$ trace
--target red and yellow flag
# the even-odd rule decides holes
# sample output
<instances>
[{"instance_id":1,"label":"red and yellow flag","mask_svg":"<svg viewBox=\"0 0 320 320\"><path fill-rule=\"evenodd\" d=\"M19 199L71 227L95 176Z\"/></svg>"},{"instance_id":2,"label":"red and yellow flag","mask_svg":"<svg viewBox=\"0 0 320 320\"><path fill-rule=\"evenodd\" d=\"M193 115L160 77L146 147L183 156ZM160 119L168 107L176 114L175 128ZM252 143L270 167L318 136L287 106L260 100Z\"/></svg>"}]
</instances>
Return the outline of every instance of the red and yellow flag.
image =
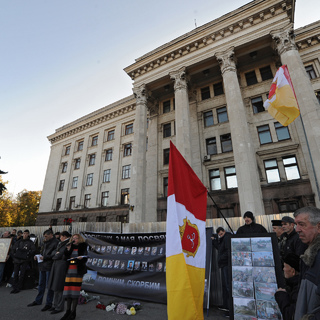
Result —
<instances>
[{"instance_id":1,"label":"red and yellow flag","mask_svg":"<svg viewBox=\"0 0 320 320\"><path fill-rule=\"evenodd\" d=\"M168 320L176 319L193 320L203 319L203 302L205 278L206 238L205 234L207 198L207 190L189 165L176 148L172 142L170 142L170 151L167 206L166 252L166 272L167 304Z\"/></svg>"},{"instance_id":2,"label":"red and yellow flag","mask_svg":"<svg viewBox=\"0 0 320 320\"><path fill-rule=\"evenodd\" d=\"M283 126L287 126L297 118L300 114L300 113L293 86L291 80L287 66L283 64L278 70L274 78L269 92L269 96L264 105L265 109L270 113L272 117L279 121Z\"/></svg>"}]
</instances>

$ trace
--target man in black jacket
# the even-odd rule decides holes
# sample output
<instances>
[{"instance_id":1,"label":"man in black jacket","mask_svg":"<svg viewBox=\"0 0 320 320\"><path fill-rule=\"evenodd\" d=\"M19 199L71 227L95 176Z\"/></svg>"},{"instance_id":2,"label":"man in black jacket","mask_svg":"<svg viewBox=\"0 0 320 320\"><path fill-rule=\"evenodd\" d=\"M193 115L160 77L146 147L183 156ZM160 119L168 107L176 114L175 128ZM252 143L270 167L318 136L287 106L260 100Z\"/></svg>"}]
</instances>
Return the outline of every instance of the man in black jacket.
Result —
<instances>
[{"instance_id":1,"label":"man in black jacket","mask_svg":"<svg viewBox=\"0 0 320 320\"><path fill-rule=\"evenodd\" d=\"M253 214L251 211L247 211L246 213L245 211L243 218L245 222L245 225L241 226L237 231L237 234L252 233L267 233L267 230L261 225L257 223L255 223L255 219Z\"/></svg>"},{"instance_id":2,"label":"man in black jacket","mask_svg":"<svg viewBox=\"0 0 320 320\"><path fill-rule=\"evenodd\" d=\"M39 265L38 263L39 269L39 279L38 294L36 298L32 303L28 304L29 307L39 305L41 306L45 291L50 275L51 270L53 263L53 257L55 253L55 249L56 249L59 242L53 235L53 231L49 229L44 232L44 243L42 248L38 257L36 255L35 259L38 259ZM54 295L54 290L48 289L46 300L46 305L40 311L45 311L51 309Z\"/></svg>"}]
</instances>

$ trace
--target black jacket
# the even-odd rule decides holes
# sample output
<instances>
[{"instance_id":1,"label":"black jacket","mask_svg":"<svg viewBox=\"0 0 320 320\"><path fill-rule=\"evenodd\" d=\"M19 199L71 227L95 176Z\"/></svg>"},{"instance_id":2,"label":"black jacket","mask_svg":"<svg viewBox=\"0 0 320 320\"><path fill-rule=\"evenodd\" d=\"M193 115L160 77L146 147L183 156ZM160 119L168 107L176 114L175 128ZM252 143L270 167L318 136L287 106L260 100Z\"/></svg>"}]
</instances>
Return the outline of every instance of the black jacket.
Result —
<instances>
[{"instance_id":1,"label":"black jacket","mask_svg":"<svg viewBox=\"0 0 320 320\"><path fill-rule=\"evenodd\" d=\"M246 224L240 227L239 228L236 234L254 233L268 233L266 229L261 225L256 223L253 221L251 224L247 225Z\"/></svg>"},{"instance_id":2,"label":"black jacket","mask_svg":"<svg viewBox=\"0 0 320 320\"><path fill-rule=\"evenodd\" d=\"M213 246L218 250L218 267L221 268L227 266L228 266L229 254L230 248L229 243L229 239L231 234L228 232L226 232L224 236L221 238L217 238L215 237L212 241Z\"/></svg>"},{"instance_id":3,"label":"black jacket","mask_svg":"<svg viewBox=\"0 0 320 320\"><path fill-rule=\"evenodd\" d=\"M54 237L53 236L50 240L46 241L44 241L43 246L40 252L40 253L43 257L43 262L38 264L39 270L40 271L50 271L52 267L53 263L53 261L52 257L53 257L55 253L55 249L56 249L59 243L59 240Z\"/></svg>"},{"instance_id":4,"label":"black jacket","mask_svg":"<svg viewBox=\"0 0 320 320\"><path fill-rule=\"evenodd\" d=\"M87 244L83 242L84 243L79 243L79 245L76 245L72 244L71 247L70 251L66 250L65 251L65 260L68 260L71 256L74 249L78 249L78 256L88 255L87 248ZM87 259L87 258L80 259L82 260L76 259L74 260L77 265L77 268L78 274L83 276L87 271L86 263ZM70 261L68 261L68 266L70 263Z\"/></svg>"},{"instance_id":5,"label":"black jacket","mask_svg":"<svg viewBox=\"0 0 320 320\"><path fill-rule=\"evenodd\" d=\"M283 233L281 236L281 247L280 251L282 259L283 259L286 254L290 252L292 252L296 254L300 257L305 251L308 247L308 246L301 241L298 234L294 229L289 235L287 233Z\"/></svg>"},{"instance_id":6,"label":"black jacket","mask_svg":"<svg viewBox=\"0 0 320 320\"><path fill-rule=\"evenodd\" d=\"M33 258L36 251L36 248L33 242L30 238L26 239L22 239L16 242L11 251L11 255L14 263L21 263L25 262L32 261Z\"/></svg>"}]
</instances>

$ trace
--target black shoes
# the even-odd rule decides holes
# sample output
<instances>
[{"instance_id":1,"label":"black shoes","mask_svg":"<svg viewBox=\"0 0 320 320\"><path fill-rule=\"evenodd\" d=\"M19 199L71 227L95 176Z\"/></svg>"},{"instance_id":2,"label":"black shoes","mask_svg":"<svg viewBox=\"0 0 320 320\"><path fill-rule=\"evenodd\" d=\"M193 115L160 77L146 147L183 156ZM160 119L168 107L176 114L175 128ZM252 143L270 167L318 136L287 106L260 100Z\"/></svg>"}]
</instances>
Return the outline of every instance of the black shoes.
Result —
<instances>
[{"instance_id":1,"label":"black shoes","mask_svg":"<svg viewBox=\"0 0 320 320\"><path fill-rule=\"evenodd\" d=\"M52 308L50 307L52 306L46 305L40 310L42 311L46 311Z\"/></svg>"},{"instance_id":2,"label":"black shoes","mask_svg":"<svg viewBox=\"0 0 320 320\"><path fill-rule=\"evenodd\" d=\"M60 320L67 320L71 314L71 310L67 310L65 314L64 315Z\"/></svg>"},{"instance_id":3,"label":"black shoes","mask_svg":"<svg viewBox=\"0 0 320 320\"><path fill-rule=\"evenodd\" d=\"M64 310L54 310L50 313L52 314L56 314L61 312Z\"/></svg>"},{"instance_id":4,"label":"black shoes","mask_svg":"<svg viewBox=\"0 0 320 320\"><path fill-rule=\"evenodd\" d=\"M34 302L31 303L26 306L30 307L40 305L34 301Z\"/></svg>"},{"instance_id":5,"label":"black shoes","mask_svg":"<svg viewBox=\"0 0 320 320\"><path fill-rule=\"evenodd\" d=\"M70 316L66 319L68 320L74 320L76 317L76 311L72 312L71 312Z\"/></svg>"}]
</instances>

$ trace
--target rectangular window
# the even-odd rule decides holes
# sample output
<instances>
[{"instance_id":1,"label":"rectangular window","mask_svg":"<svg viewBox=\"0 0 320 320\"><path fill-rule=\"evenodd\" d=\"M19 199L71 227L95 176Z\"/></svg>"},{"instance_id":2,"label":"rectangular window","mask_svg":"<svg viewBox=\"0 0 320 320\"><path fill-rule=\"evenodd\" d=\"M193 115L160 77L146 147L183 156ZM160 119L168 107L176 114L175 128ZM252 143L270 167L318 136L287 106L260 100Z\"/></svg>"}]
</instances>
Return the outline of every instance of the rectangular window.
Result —
<instances>
[{"instance_id":1,"label":"rectangular window","mask_svg":"<svg viewBox=\"0 0 320 320\"><path fill-rule=\"evenodd\" d=\"M170 137L171 135L171 123L166 123L168 124L164 124L163 127L163 138Z\"/></svg>"},{"instance_id":2,"label":"rectangular window","mask_svg":"<svg viewBox=\"0 0 320 320\"><path fill-rule=\"evenodd\" d=\"M163 102L163 113L169 113L170 111L171 106L170 104L170 100Z\"/></svg>"},{"instance_id":3,"label":"rectangular window","mask_svg":"<svg viewBox=\"0 0 320 320\"><path fill-rule=\"evenodd\" d=\"M90 207L91 195L92 194L85 194L84 205L85 208L89 208Z\"/></svg>"},{"instance_id":4,"label":"rectangular window","mask_svg":"<svg viewBox=\"0 0 320 320\"><path fill-rule=\"evenodd\" d=\"M131 165L126 165L122 167L122 179L129 179L130 177L131 169Z\"/></svg>"},{"instance_id":5,"label":"rectangular window","mask_svg":"<svg viewBox=\"0 0 320 320\"><path fill-rule=\"evenodd\" d=\"M259 69L260 71L261 77L263 81L270 79L273 79L273 76L270 66L267 66Z\"/></svg>"},{"instance_id":6,"label":"rectangular window","mask_svg":"<svg viewBox=\"0 0 320 320\"><path fill-rule=\"evenodd\" d=\"M225 152L229 152L233 150L232 145L231 134L224 134L226 135L221 135L220 138L221 144L221 148L223 153Z\"/></svg>"},{"instance_id":7,"label":"rectangular window","mask_svg":"<svg viewBox=\"0 0 320 320\"><path fill-rule=\"evenodd\" d=\"M217 154L217 149L216 138L214 137L212 138L206 139L206 145L207 155L210 155Z\"/></svg>"},{"instance_id":8,"label":"rectangular window","mask_svg":"<svg viewBox=\"0 0 320 320\"><path fill-rule=\"evenodd\" d=\"M62 173L65 173L67 170L67 162L63 162L65 163L62 163Z\"/></svg>"},{"instance_id":9,"label":"rectangular window","mask_svg":"<svg viewBox=\"0 0 320 320\"><path fill-rule=\"evenodd\" d=\"M93 183L93 173L91 173L87 175L86 187L87 186L91 186Z\"/></svg>"},{"instance_id":10,"label":"rectangular window","mask_svg":"<svg viewBox=\"0 0 320 320\"><path fill-rule=\"evenodd\" d=\"M218 122L220 123L227 122L228 120L227 108L225 107L221 107L223 108L218 108L217 111Z\"/></svg>"},{"instance_id":11,"label":"rectangular window","mask_svg":"<svg viewBox=\"0 0 320 320\"><path fill-rule=\"evenodd\" d=\"M319 91L315 93L318 101L320 105L320 91Z\"/></svg>"},{"instance_id":12,"label":"rectangular window","mask_svg":"<svg viewBox=\"0 0 320 320\"><path fill-rule=\"evenodd\" d=\"M111 161L112 160L112 156L113 150L111 149L107 149L106 152L105 161Z\"/></svg>"},{"instance_id":13,"label":"rectangular window","mask_svg":"<svg viewBox=\"0 0 320 320\"><path fill-rule=\"evenodd\" d=\"M98 144L98 136L93 136L92 139L92 144L90 145L95 146Z\"/></svg>"},{"instance_id":14,"label":"rectangular window","mask_svg":"<svg viewBox=\"0 0 320 320\"><path fill-rule=\"evenodd\" d=\"M89 166L95 165L95 161L96 155L94 154L90 154L89 157Z\"/></svg>"},{"instance_id":15,"label":"rectangular window","mask_svg":"<svg viewBox=\"0 0 320 320\"><path fill-rule=\"evenodd\" d=\"M270 131L269 125L265 125L257 127L260 142L261 146L263 144L271 143L272 141L272 139Z\"/></svg>"},{"instance_id":16,"label":"rectangular window","mask_svg":"<svg viewBox=\"0 0 320 320\"><path fill-rule=\"evenodd\" d=\"M266 111L265 110L264 106L263 105L263 101L261 96L253 98L252 97L251 102L253 110L253 113L256 114L262 112Z\"/></svg>"},{"instance_id":17,"label":"rectangular window","mask_svg":"<svg viewBox=\"0 0 320 320\"><path fill-rule=\"evenodd\" d=\"M69 202L69 210L71 210L75 209L75 196L71 196Z\"/></svg>"},{"instance_id":18,"label":"rectangular window","mask_svg":"<svg viewBox=\"0 0 320 320\"><path fill-rule=\"evenodd\" d=\"M59 211L61 207L62 202L62 198L57 198L56 207L56 211Z\"/></svg>"},{"instance_id":19,"label":"rectangular window","mask_svg":"<svg viewBox=\"0 0 320 320\"><path fill-rule=\"evenodd\" d=\"M209 170L209 175L210 185L211 191L216 190L221 190L221 182L219 169L212 169L214 170Z\"/></svg>"},{"instance_id":20,"label":"rectangular window","mask_svg":"<svg viewBox=\"0 0 320 320\"><path fill-rule=\"evenodd\" d=\"M270 183L279 182L280 180L279 170L278 168L277 161L276 159L273 159L269 160L265 160L264 163L267 179L267 182Z\"/></svg>"},{"instance_id":21,"label":"rectangular window","mask_svg":"<svg viewBox=\"0 0 320 320\"><path fill-rule=\"evenodd\" d=\"M247 81L247 86L253 85L257 83L258 82L257 79L255 71L250 71L252 72L245 73L246 83Z\"/></svg>"},{"instance_id":22,"label":"rectangular window","mask_svg":"<svg viewBox=\"0 0 320 320\"><path fill-rule=\"evenodd\" d=\"M131 156L132 152L132 144L130 143L126 144L124 146L124 152L123 156L125 157L127 156Z\"/></svg>"},{"instance_id":23,"label":"rectangular window","mask_svg":"<svg viewBox=\"0 0 320 320\"><path fill-rule=\"evenodd\" d=\"M65 150L65 155L69 155L70 154L71 146L67 146Z\"/></svg>"},{"instance_id":24,"label":"rectangular window","mask_svg":"<svg viewBox=\"0 0 320 320\"><path fill-rule=\"evenodd\" d=\"M201 99L204 100L209 99L210 97L210 88L208 87L203 87L205 88L201 88Z\"/></svg>"},{"instance_id":25,"label":"rectangular window","mask_svg":"<svg viewBox=\"0 0 320 320\"><path fill-rule=\"evenodd\" d=\"M287 180L291 180L300 179L299 169L298 168L296 158L297 157L293 156L291 157L283 158L283 162Z\"/></svg>"},{"instance_id":26,"label":"rectangular window","mask_svg":"<svg viewBox=\"0 0 320 320\"><path fill-rule=\"evenodd\" d=\"M125 128L125 135L128 135L133 133L133 123L126 125Z\"/></svg>"},{"instance_id":27,"label":"rectangular window","mask_svg":"<svg viewBox=\"0 0 320 320\"><path fill-rule=\"evenodd\" d=\"M60 180L59 187L59 191L63 191L65 183L65 180Z\"/></svg>"},{"instance_id":28,"label":"rectangular window","mask_svg":"<svg viewBox=\"0 0 320 320\"><path fill-rule=\"evenodd\" d=\"M279 211L281 213L289 212L293 212L297 210L299 207L298 202L296 201L283 201L278 203Z\"/></svg>"},{"instance_id":29,"label":"rectangular window","mask_svg":"<svg viewBox=\"0 0 320 320\"><path fill-rule=\"evenodd\" d=\"M50 225L53 226L57 226L58 219L51 219L50 221Z\"/></svg>"},{"instance_id":30,"label":"rectangular window","mask_svg":"<svg viewBox=\"0 0 320 320\"><path fill-rule=\"evenodd\" d=\"M87 222L87 217L80 217L79 220L79 222Z\"/></svg>"},{"instance_id":31,"label":"rectangular window","mask_svg":"<svg viewBox=\"0 0 320 320\"><path fill-rule=\"evenodd\" d=\"M108 205L109 191L104 191L106 192L102 192L101 201L101 206L106 207Z\"/></svg>"},{"instance_id":32,"label":"rectangular window","mask_svg":"<svg viewBox=\"0 0 320 320\"><path fill-rule=\"evenodd\" d=\"M106 216L97 216L96 218L96 222L106 222Z\"/></svg>"},{"instance_id":33,"label":"rectangular window","mask_svg":"<svg viewBox=\"0 0 320 320\"><path fill-rule=\"evenodd\" d=\"M224 94L223 85L223 84L224 83L220 82L213 85L214 92L214 96L216 96Z\"/></svg>"},{"instance_id":34,"label":"rectangular window","mask_svg":"<svg viewBox=\"0 0 320 320\"><path fill-rule=\"evenodd\" d=\"M80 141L79 140L78 145L77 151L82 151L83 150L84 142L85 141Z\"/></svg>"},{"instance_id":35,"label":"rectangular window","mask_svg":"<svg viewBox=\"0 0 320 320\"><path fill-rule=\"evenodd\" d=\"M166 149L164 149L163 152L163 165L168 165L169 163L170 148Z\"/></svg>"},{"instance_id":36,"label":"rectangular window","mask_svg":"<svg viewBox=\"0 0 320 320\"><path fill-rule=\"evenodd\" d=\"M274 123L274 124L278 140L279 141L290 139L290 135L289 132L288 127L284 127L283 125L278 122Z\"/></svg>"},{"instance_id":37,"label":"rectangular window","mask_svg":"<svg viewBox=\"0 0 320 320\"><path fill-rule=\"evenodd\" d=\"M109 141L114 140L115 130L110 130L109 132L108 130L107 141Z\"/></svg>"},{"instance_id":38,"label":"rectangular window","mask_svg":"<svg viewBox=\"0 0 320 320\"><path fill-rule=\"evenodd\" d=\"M164 177L166 178L163 178L163 193L164 197L167 197L168 191L168 177Z\"/></svg>"},{"instance_id":39,"label":"rectangular window","mask_svg":"<svg viewBox=\"0 0 320 320\"><path fill-rule=\"evenodd\" d=\"M311 81L311 79L315 79L316 78L316 74L312 65L308 65L310 66L305 66L305 69L310 79Z\"/></svg>"},{"instance_id":40,"label":"rectangular window","mask_svg":"<svg viewBox=\"0 0 320 320\"><path fill-rule=\"evenodd\" d=\"M234 188L238 188L236 175L236 170L234 166L230 167L228 167L224 168L225 173L226 185L228 189Z\"/></svg>"},{"instance_id":41,"label":"rectangular window","mask_svg":"<svg viewBox=\"0 0 320 320\"><path fill-rule=\"evenodd\" d=\"M78 159L75 159L75 165L74 169L79 169L80 167L80 158L76 158Z\"/></svg>"},{"instance_id":42,"label":"rectangular window","mask_svg":"<svg viewBox=\"0 0 320 320\"><path fill-rule=\"evenodd\" d=\"M212 111L208 111L203 113L204 121L204 126L207 127L212 126L214 123L213 117L213 113Z\"/></svg>"},{"instance_id":43,"label":"rectangular window","mask_svg":"<svg viewBox=\"0 0 320 320\"><path fill-rule=\"evenodd\" d=\"M73 188L77 188L78 182L78 176L74 177L73 176L72 187Z\"/></svg>"},{"instance_id":44,"label":"rectangular window","mask_svg":"<svg viewBox=\"0 0 320 320\"><path fill-rule=\"evenodd\" d=\"M110 182L111 173L111 169L106 169L108 170L104 170L103 175L103 183L108 182Z\"/></svg>"},{"instance_id":45,"label":"rectangular window","mask_svg":"<svg viewBox=\"0 0 320 320\"><path fill-rule=\"evenodd\" d=\"M127 204L129 204L129 188L124 188L126 189L122 189L121 192L121 203L122 205Z\"/></svg>"}]
</instances>

